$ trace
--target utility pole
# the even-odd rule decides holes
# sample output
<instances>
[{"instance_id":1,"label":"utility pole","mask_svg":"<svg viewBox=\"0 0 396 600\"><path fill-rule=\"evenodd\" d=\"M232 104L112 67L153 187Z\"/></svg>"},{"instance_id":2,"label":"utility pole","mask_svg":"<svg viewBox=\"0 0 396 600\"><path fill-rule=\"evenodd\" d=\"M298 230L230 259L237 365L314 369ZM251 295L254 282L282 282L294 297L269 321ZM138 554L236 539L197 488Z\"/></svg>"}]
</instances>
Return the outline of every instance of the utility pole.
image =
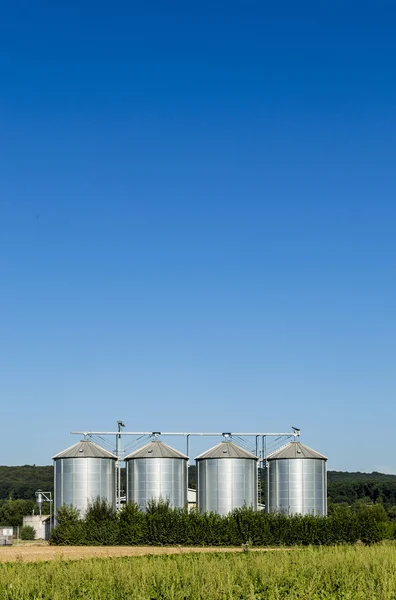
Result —
<instances>
[{"instance_id":1,"label":"utility pole","mask_svg":"<svg viewBox=\"0 0 396 600\"><path fill-rule=\"evenodd\" d=\"M119 420L117 423L118 433L116 437L116 444L117 466L117 481L116 504L117 510L121 510L121 432L125 425L123 421Z\"/></svg>"}]
</instances>

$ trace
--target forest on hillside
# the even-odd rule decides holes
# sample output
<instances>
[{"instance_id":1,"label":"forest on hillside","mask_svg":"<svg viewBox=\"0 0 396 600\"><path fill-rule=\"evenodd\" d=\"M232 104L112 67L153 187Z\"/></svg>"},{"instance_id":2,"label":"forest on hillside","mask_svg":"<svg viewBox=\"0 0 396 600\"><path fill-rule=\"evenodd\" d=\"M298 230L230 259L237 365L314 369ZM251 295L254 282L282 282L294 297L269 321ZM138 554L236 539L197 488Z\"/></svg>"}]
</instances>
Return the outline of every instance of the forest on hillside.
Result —
<instances>
[{"instance_id":1,"label":"forest on hillside","mask_svg":"<svg viewBox=\"0 0 396 600\"><path fill-rule=\"evenodd\" d=\"M0 466L0 500L14 499L35 500L35 492L39 489L53 492L53 466L22 465L24 466Z\"/></svg>"},{"instance_id":2,"label":"forest on hillside","mask_svg":"<svg viewBox=\"0 0 396 600\"><path fill-rule=\"evenodd\" d=\"M376 472L370 473L352 472L328 471L328 499L336 504L344 502L350 505L359 500L366 499L375 503L380 502L394 506L396 505L396 475L386 474Z\"/></svg>"}]
</instances>

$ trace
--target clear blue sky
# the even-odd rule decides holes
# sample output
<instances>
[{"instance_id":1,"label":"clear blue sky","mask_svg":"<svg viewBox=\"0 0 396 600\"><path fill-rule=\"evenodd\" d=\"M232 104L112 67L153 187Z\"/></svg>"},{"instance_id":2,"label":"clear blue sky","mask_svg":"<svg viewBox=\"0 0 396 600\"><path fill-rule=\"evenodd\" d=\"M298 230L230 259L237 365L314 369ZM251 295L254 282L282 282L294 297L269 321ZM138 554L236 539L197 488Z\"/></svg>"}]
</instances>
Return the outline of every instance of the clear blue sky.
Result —
<instances>
[{"instance_id":1,"label":"clear blue sky","mask_svg":"<svg viewBox=\"0 0 396 600\"><path fill-rule=\"evenodd\" d=\"M329 469L396 472L395 429L396 287L396 8L393 2L128 2L14 2L3 6L0 27L0 311L1 464L48 464L52 455L75 441L68 433L73 429L112 429L120 417L130 430L289 430L291 424L302 428L302 441L329 456Z\"/></svg>"}]
</instances>

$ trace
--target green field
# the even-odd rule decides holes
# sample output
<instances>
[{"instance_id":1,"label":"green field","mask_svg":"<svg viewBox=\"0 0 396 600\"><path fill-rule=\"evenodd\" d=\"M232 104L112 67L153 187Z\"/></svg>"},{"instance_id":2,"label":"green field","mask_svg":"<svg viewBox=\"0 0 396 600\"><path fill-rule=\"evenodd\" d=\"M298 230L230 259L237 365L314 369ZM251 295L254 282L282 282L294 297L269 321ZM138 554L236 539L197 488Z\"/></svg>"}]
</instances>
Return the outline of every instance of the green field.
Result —
<instances>
[{"instance_id":1,"label":"green field","mask_svg":"<svg viewBox=\"0 0 396 600\"><path fill-rule=\"evenodd\" d=\"M214 600L249 599L343 599L364 600L373 599L390 600L396 598L396 545L392 543L383 543L376 546L366 547L358 546L321 548L281 549L269 552L251 551L240 554L224 553L126 558L89 559L78 561L57 560L45 563L9 563L0 565L0 598L10 600L24 599L67 600L85 599L94 600L147 600L151 599L176 600L197 599Z\"/></svg>"}]
</instances>

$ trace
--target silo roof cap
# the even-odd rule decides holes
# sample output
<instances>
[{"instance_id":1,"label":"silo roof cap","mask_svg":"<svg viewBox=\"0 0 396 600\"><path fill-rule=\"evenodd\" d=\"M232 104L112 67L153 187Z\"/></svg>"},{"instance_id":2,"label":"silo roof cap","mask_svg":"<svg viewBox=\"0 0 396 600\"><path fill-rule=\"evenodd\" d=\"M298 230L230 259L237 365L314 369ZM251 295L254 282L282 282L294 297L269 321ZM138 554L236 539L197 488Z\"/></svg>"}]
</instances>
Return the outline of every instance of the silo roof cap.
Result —
<instances>
[{"instance_id":1,"label":"silo roof cap","mask_svg":"<svg viewBox=\"0 0 396 600\"><path fill-rule=\"evenodd\" d=\"M154 440L132 452L126 456L124 460L136 459L141 458L176 458L181 459L188 460L188 456L187 456L179 451L163 442L158 440Z\"/></svg>"},{"instance_id":2,"label":"silo roof cap","mask_svg":"<svg viewBox=\"0 0 396 600\"><path fill-rule=\"evenodd\" d=\"M109 458L117 460L116 456L93 442L88 440L81 440L81 441L66 449L52 457L54 460L64 458Z\"/></svg>"},{"instance_id":3,"label":"silo roof cap","mask_svg":"<svg viewBox=\"0 0 396 600\"><path fill-rule=\"evenodd\" d=\"M299 442L293 441L273 452L267 456L267 460L282 459L314 459L327 460L327 457L321 454L307 446Z\"/></svg>"},{"instance_id":4,"label":"silo roof cap","mask_svg":"<svg viewBox=\"0 0 396 600\"><path fill-rule=\"evenodd\" d=\"M251 459L258 460L258 457L231 441L223 441L196 457L195 460L216 459L234 458L239 459Z\"/></svg>"}]
</instances>

